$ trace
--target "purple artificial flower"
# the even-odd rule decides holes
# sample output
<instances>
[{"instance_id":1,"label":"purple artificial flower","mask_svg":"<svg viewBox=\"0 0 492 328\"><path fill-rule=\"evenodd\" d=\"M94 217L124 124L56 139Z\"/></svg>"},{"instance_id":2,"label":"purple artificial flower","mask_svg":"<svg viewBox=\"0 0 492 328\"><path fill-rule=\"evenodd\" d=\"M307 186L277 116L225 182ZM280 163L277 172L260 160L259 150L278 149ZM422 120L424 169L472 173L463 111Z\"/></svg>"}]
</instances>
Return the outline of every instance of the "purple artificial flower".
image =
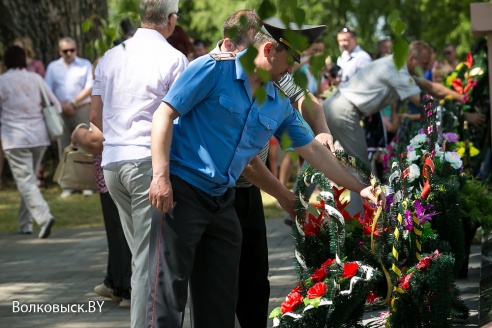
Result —
<instances>
[{"instance_id":1,"label":"purple artificial flower","mask_svg":"<svg viewBox=\"0 0 492 328\"><path fill-rule=\"evenodd\" d=\"M404 217L403 224L404 228L408 231L412 231L413 229L412 215L410 211L407 208L404 212Z\"/></svg>"},{"instance_id":2,"label":"purple artificial flower","mask_svg":"<svg viewBox=\"0 0 492 328\"><path fill-rule=\"evenodd\" d=\"M443 133L442 136L445 141L450 142L454 143L458 142L458 137L455 133L451 132L447 132L449 133Z\"/></svg>"},{"instance_id":3,"label":"purple artificial flower","mask_svg":"<svg viewBox=\"0 0 492 328\"><path fill-rule=\"evenodd\" d=\"M390 210L390 206L392 205L394 197L394 193L393 193L386 195L386 205L384 209L385 212L389 212Z\"/></svg>"},{"instance_id":4,"label":"purple artificial flower","mask_svg":"<svg viewBox=\"0 0 492 328\"><path fill-rule=\"evenodd\" d=\"M431 220L431 217L439 213L435 212L427 213L423 213L432 207L432 205L422 206L419 199L418 201L418 199L414 201L415 213L418 219L419 219L419 223L422 225L426 222Z\"/></svg>"}]
</instances>

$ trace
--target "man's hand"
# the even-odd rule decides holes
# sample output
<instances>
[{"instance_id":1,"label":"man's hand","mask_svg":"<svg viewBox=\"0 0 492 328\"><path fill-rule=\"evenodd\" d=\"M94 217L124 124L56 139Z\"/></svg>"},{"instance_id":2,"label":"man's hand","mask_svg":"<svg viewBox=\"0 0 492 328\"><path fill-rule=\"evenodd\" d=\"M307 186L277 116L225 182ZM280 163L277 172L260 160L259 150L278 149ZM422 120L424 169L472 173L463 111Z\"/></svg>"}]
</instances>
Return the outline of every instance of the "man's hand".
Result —
<instances>
[{"instance_id":1,"label":"man's hand","mask_svg":"<svg viewBox=\"0 0 492 328\"><path fill-rule=\"evenodd\" d=\"M164 213L168 213L169 209L173 207L173 194L172 187L170 182L169 177L153 177L150 185L149 196L149 200L152 206L153 206L158 210Z\"/></svg>"},{"instance_id":2,"label":"man's hand","mask_svg":"<svg viewBox=\"0 0 492 328\"><path fill-rule=\"evenodd\" d=\"M291 219L295 219L295 201L297 200L297 196L293 193L291 192L284 197L280 197L277 199L282 209L290 215Z\"/></svg>"},{"instance_id":3,"label":"man's hand","mask_svg":"<svg viewBox=\"0 0 492 328\"><path fill-rule=\"evenodd\" d=\"M66 102L61 104L62 109L65 116L70 117L75 115L75 108L70 102Z\"/></svg>"},{"instance_id":4,"label":"man's hand","mask_svg":"<svg viewBox=\"0 0 492 328\"><path fill-rule=\"evenodd\" d=\"M360 191L360 196L365 199L370 201L373 203L383 207L386 205L386 199L385 195L379 187L377 187L377 188L380 193L379 192L379 197L376 197L376 189L371 186L368 186Z\"/></svg>"},{"instance_id":5,"label":"man's hand","mask_svg":"<svg viewBox=\"0 0 492 328\"><path fill-rule=\"evenodd\" d=\"M315 139L324 146L329 148L331 152L335 152L335 149L333 141L333 137L331 134L327 133L321 133L317 135L316 135Z\"/></svg>"},{"instance_id":6,"label":"man's hand","mask_svg":"<svg viewBox=\"0 0 492 328\"><path fill-rule=\"evenodd\" d=\"M465 112L464 115L465 120L469 122L469 124L470 124L476 127L481 125L481 124L485 123L486 119L485 115L484 115L480 113L469 113Z\"/></svg>"}]
</instances>

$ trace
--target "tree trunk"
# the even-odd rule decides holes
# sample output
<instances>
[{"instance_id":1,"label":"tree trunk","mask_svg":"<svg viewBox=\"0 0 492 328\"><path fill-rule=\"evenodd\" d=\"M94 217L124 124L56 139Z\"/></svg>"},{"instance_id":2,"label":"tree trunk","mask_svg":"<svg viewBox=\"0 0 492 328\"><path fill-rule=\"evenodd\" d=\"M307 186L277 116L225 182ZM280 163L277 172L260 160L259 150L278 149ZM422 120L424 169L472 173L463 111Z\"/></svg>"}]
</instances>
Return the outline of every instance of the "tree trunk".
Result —
<instances>
[{"instance_id":1,"label":"tree trunk","mask_svg":"<svg viewBox=\"0 0 492 328\"><path fill-rule=\"evenodd\" d=\"M0 41L5 45L10 45L16 37L29 36L33 42L33 47L36 54L36 58L42 60L46 65L51 61L58 58L58 39L67 36L71 37L77 42L78 56L85 57L84 53L85 45L92 37L89 33L82 33L80 24L88 18L95 16L107 19L107 0L0 0Z\"/></svg>"}]
</instances>

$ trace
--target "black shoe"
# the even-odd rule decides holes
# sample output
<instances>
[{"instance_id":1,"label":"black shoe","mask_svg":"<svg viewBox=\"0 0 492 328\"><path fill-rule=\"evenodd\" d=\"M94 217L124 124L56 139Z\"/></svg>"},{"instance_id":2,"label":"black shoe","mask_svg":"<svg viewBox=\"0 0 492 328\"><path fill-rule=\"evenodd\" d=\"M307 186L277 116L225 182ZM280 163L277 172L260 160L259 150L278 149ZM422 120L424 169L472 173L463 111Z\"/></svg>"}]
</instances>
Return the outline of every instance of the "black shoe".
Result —
<instances>
[{"instance_id":1,"label":"black shoe","mask_svg":"<svg viewBox=\"0 0 492 328\"><path fill-rule=\"evenodd\" d=\"M51 233L51 229L55 222L55 220L54 218L50 218L45 224L43 224L39 233L38 238L43 239L49 237L50 233Z\"/></svg>"},{"instance_id":2,"label":"black shoe","mask_svg":"<svg viewBox=\"0 0 492 328\"><path fill-rule=\"evenodd\" d=\"M284 223L289 226L292 226L293 222L292 219L288 218L284 218Z\"/></svg>"}]
</instances>

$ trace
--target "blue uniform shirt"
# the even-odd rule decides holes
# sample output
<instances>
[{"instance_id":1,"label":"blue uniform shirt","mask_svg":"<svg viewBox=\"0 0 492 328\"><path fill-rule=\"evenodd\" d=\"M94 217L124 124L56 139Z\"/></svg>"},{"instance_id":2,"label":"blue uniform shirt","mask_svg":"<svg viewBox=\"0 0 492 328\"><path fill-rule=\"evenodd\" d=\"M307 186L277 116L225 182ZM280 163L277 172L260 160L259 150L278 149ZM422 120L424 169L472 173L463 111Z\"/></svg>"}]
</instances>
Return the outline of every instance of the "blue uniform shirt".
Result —
<instances>
[{"instance_id":1,"label":"blue uniform shirt","mask_svg":"<svg viewBox=\"0 0 492 328\"><path fill-rule=\"evenodd\" d=\"M219 196L226 192L227 188L234 187L237 179L247 165L259 152L274 134L278 139L286 131L292 142L293 147L303 146L314 140L308 130L304 127L287 99L269 82L265 85L267 96L263 104L253 100L246 72L242 68L239 59L233 60L216 61L211 56L207 55L194 60L175 82L163 100L179 112L180 118L174 126L170 157L170 173L176 175L191 184L213 196Z\"/></svg>"}]
</instances>

